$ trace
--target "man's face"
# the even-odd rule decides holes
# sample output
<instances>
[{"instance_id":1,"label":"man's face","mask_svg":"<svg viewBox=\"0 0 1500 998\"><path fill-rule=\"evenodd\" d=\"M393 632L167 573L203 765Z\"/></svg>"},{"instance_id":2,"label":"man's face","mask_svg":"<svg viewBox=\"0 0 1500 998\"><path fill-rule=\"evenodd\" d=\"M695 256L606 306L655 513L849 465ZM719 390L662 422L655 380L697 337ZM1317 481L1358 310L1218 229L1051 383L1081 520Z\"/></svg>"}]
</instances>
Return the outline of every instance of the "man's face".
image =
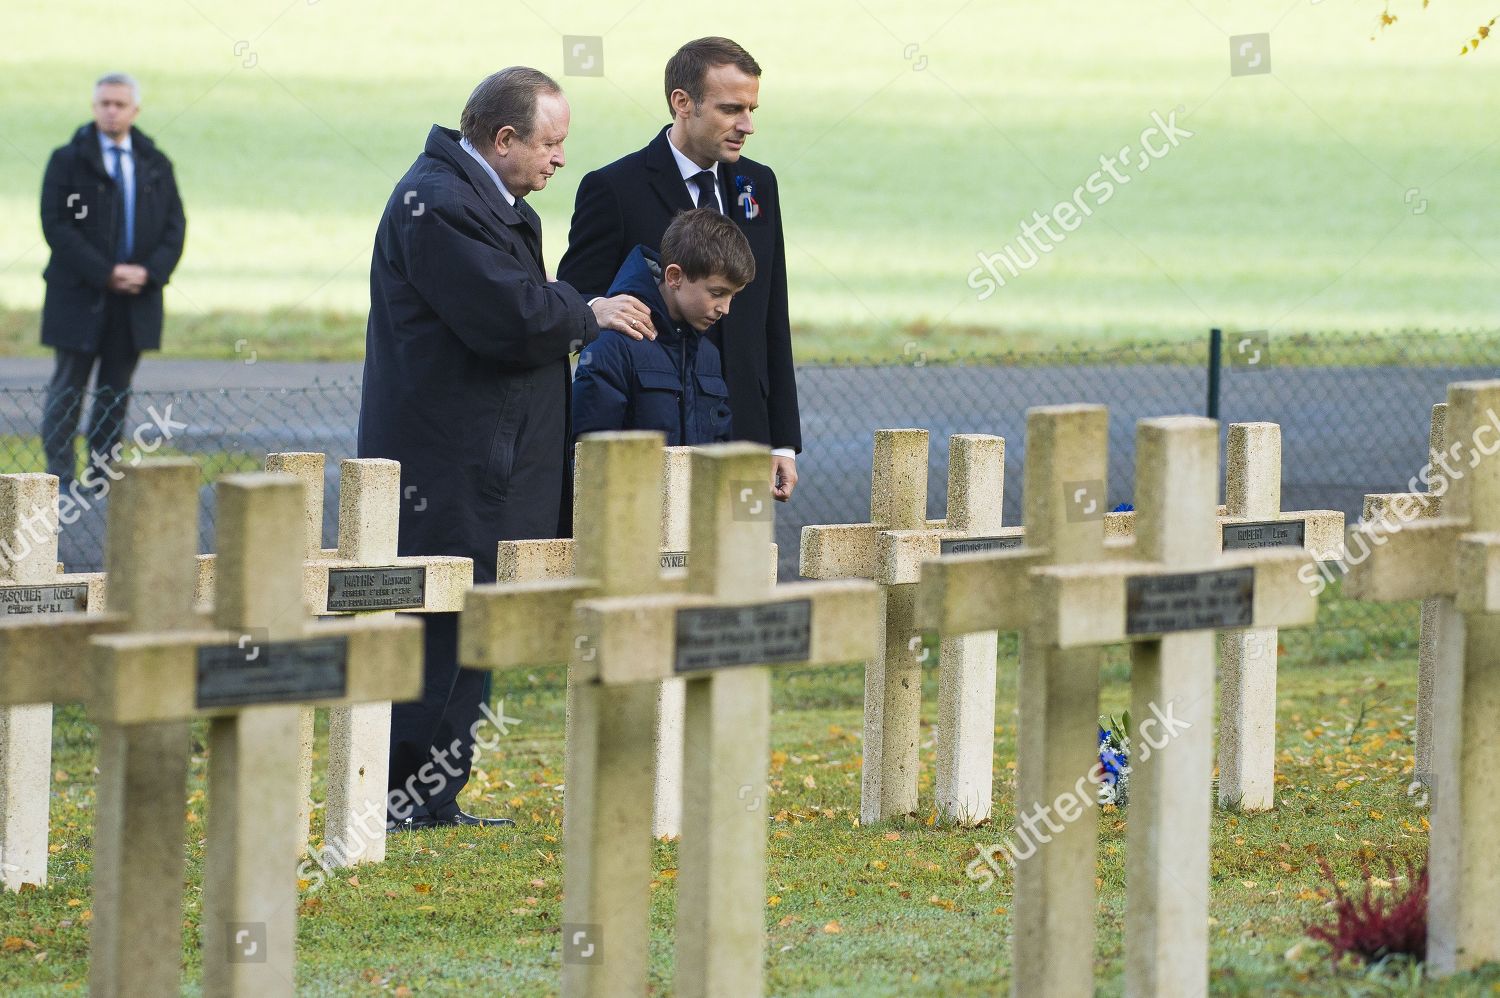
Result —
<instances>
[{"instance_id":1,"label":"man's face","mask_svg":"<svg viewBox=\"0 0 1500 998\"><path fill-rule=\"evenodd\" d=\"M681 123L686 147L683 151L692 159L733 163L739 160L745 140L754 132L752 114L758 107L759 80L730 63L710 68L705 77L703 100L696 104L685 102L690 111L678 111L677 120Z\"/></svg>"},{"instance_id":2,"label":"man's face","mask_svg":"<svg viewBox=\"0 0 1500 998\"><path fill-rule=\"evenodd\" d=\"M127 134L140 109L133 97L131 88L123 84L107 84L95 87L92 107L94 120L99 130L113 139L121 139Z\"/></svg>"},{"instance_id":3,"label":"man's face","mask_svg":"<svg viewBox=\"0 0 1500 998\"><path fill-rule=\"evenodd\" d=\"M732 299L744 287L735 285L722 275L713 275L697 280L688 280L678 264L672 264L667 267L664 277L668 286L672 291L676 308L682 320L699 332L704 332L729 312Z\"/></svg>"},{"instance_id":4,"label":"man's face","mask_svg":"<svg viewBox=\"0 0 1500 998\"><path fill-rule=\"evenodd\" d=\"M497 135L494 153L497 163L497 172L508 190L518 198L543 189L551 176L566 163L563 146L569 129L570 110L566 99L559 93L544 93L538 96L534 125L529 140L521 141L510 127L502 128Z\"/></svg>"}]
</instances>

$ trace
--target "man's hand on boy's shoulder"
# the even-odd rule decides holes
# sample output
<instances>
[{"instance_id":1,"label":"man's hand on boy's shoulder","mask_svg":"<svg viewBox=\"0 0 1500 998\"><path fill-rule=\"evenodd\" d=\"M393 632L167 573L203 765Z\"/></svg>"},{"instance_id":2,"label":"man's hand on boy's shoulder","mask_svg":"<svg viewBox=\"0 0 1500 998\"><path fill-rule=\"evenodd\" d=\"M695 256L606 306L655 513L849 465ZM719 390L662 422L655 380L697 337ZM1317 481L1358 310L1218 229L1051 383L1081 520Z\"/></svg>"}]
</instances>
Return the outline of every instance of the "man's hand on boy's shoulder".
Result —
<instances>
[{"instance_id":1,"label":"man's hand on boy's shoulder","mask_svg":"<svg viewBox=\"0 0 1500 998\"><path fill-rule=\"evenodd\" d=\"M595 298L589 303L600 329L612 329L637 340L646 339L655 340L658 332L652 323L650 311L639 299L627 294Z\"/></svg>"}]
</instances>

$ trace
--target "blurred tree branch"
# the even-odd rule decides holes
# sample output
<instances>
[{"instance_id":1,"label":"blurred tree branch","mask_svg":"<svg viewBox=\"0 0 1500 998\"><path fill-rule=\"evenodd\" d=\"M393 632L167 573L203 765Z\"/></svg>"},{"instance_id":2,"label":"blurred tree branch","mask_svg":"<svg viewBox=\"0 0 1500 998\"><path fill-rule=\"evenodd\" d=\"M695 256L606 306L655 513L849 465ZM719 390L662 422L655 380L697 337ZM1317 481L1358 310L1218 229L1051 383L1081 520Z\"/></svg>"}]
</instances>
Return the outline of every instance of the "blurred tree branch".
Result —
<instances>
[{"instance_id":1,"label":"blurred tree branch","mask_svg":"<svg viewBox=\"0 0 1500 998\"><path fill-rule=\"evenodd\" d=\"M1473 35L1464 45L1460 51L1460 55L1466 55L1480 47L1481 42L1488 38L1494 25L1500 20L1500 14L1482 23L1475 29ZM1382 32L1386 27L1397 22L1398 16L1392 13L1388 1L1379 18L1379 28ZM1424 10L1428 7L1430 0L1421 0L1421 6Z\"/></svg>"}]
</instances>

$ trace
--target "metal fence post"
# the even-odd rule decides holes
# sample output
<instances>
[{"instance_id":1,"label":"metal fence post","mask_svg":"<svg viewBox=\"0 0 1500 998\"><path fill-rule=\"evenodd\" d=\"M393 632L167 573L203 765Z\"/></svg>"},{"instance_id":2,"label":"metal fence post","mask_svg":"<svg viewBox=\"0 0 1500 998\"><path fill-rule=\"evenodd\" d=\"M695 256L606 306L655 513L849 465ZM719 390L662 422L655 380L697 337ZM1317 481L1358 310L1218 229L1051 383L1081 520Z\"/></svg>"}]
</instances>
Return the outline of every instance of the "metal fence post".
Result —
<instances>
[{"instance_id":1,"label":"metal fence post","mask_svg":"<svg viewBox=\"0 0 1500 998\"><path fill-rule=\"evenodd\" d=\"M1207 391L1206 414L1208 418L1218 420L1220 413L1220 386L1222 343L1222 329L1212 328L1210 333L1207 377Z\"/></svg>"}]
</instances>

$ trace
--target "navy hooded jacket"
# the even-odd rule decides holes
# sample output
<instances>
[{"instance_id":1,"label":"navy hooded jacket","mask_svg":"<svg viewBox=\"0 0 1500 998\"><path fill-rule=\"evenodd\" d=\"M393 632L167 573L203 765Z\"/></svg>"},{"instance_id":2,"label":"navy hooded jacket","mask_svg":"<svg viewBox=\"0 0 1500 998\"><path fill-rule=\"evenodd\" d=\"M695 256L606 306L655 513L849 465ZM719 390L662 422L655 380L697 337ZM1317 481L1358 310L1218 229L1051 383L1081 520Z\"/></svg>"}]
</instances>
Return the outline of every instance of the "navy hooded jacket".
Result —
<instances>
[{"instance_id":1,"label":"navy hooded jacket","mask_svg":"<svg viewBox=\"0 0 1500 998\"><path fill-rule=\"evenodd\" d=\"M614 430L657 430L665 433L667 446L694 445L728 441L731 431L729 395L717 347L686 323L672 323L658 283L662 271L657 253L638 245L620 268L608 295L632 294L650 309L658 335L657 340L635 340L614 330L600 330L600 337L582 350L574 380L572 403L572 427L575 440L584 433Z\"/></svg>"}]
</instances>

